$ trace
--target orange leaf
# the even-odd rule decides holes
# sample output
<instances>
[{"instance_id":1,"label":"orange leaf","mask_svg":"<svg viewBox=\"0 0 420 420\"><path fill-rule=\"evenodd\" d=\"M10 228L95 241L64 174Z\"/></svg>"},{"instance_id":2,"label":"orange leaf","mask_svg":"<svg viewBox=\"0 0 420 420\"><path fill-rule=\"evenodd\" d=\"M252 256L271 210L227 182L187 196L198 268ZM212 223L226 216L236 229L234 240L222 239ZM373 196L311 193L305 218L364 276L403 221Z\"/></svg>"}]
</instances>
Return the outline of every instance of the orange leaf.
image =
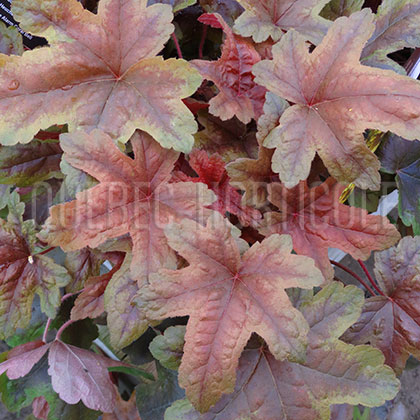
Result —
<instances>
[{"instance_id":1,"label":"orange leaf","mask_svg":"<svg viewBox=\"0 0 420 420\"><path fill-rule=\"evenodd\" d=\"M82 126L87 129L100 128L121 142L126 142L137 128L147 131L165 147L172 147L178 150L189 151L193 143L192 134L198 129L193 117L181 100L193 94L201 81L199 74L184 61L172 59L164 61L161 57L156 57L173 31L171 6L159 4L147 7L147 0L100 0L97 15L85 10L77 0L30 1L15 0L12 7L14 15L24 29L30 33L47 38L50 46L27 51L21 56L2 57L0 61L0 136L3 144L27 143L41 128L67 123L70 131ZM19 109L19 118L5 110Z\"/></svg>"},{"instance_id":2,"label":"orange leaf","mask_svg":"<svg viewBox=\"0 0 420 420\"><path fill-rule=\"evenodd\" d=\"M313 258L327 280L332 280L334 272L328 257L328 247L336 247L348 253L357 259L367 259L373 250L383 250L397 242L400 237L398 230L384 216L368 215L366 210L341 204L338 199L345 187L337 183L333 178L330 178L321 185L310 189L305 182L292 189L287 189L279 183L273 183L269 185L269 200L280 210L276 212L267 212L259 230L262 235L269 235L274 233L289 234L293 237L293 247L296 253L308 256Z\"/></svg>"},{"instance_id":3,"label":"orange leaf","mask_svg":"<svg viewBox=\"0 0 420 420\"><path fill-rule=\"evenodd\" d=\"M162 267L175 267L177 257L167 244L163 229L169 222L187 218L199 221L205 220L212 211L203 207L210 205L214 200L214 195L204 184L188 182L168 183L172 169L179 156L178 152L164 149L147 134L136 132L131 141L135 157L132 159L120 151L111 138L99 130L95 130L88 134L83 132L63 135L61 142L66 161L77 168L85 171L99 180L99 184L88 190L79 193L76 200L52 207L44 227L43 238L50 243L61 247L66 251L80 249L86 246L96 247L110 238L116 238L129 232L133 242L133 258L131 266L141 286L149 274Z\"/></svg>"},{"instance_id":4,"label":"orange leaf","mask_svg":"<svg viewBox=\"0 0 420 420\"><path fill-rule=\"evenodd\" d=\"M166 232L170 245L190 263L188 267L175 271L164 269L151 276L151 286L140 291L148 313L154 319L189 315L185 338L184 354L179 371L179 381L191 402L201 411L206 411L225 393L233 392L239 356L254 331L262 336L277 359L303 360L305 353L305 345L308 326L300 312L293 307L284 289L292 287L311 288L322 283L322 276L311 259L290 254L292 246L290 236L273 235L260 243L256 243L241 256L236 239L231 234L231 226L216 212L205 228L188 219L167 228Z\"/></svg>"},{"instance_id":5,"label":"orange leaf","mask_svg":"<svg viewBox=\"0 0 420 420\"><path fill-rule=\"evenodd\" d=\"M256 64L253 71L256 76L256 81L274 93L295 104L284 112L278 125L265 140L264 146L276 149L273 158L273 169L288 188L296 186L300 180L305 180L309 174L312 160L317 152L332 176L342 183L354 183L362 189L378 189L380 180L378 170L380 165L378 159L365 144L363 133L367 128L391 131L408 139L420 138L420 83L405 76L401 76L389 71L363 66L359 62L360 55L365 44L374 30L373 15L369 8L336 20L319 46L310 53L303 37L291 29L273 48L273 61L266 60Z\"/></svg>"}]
</instances>

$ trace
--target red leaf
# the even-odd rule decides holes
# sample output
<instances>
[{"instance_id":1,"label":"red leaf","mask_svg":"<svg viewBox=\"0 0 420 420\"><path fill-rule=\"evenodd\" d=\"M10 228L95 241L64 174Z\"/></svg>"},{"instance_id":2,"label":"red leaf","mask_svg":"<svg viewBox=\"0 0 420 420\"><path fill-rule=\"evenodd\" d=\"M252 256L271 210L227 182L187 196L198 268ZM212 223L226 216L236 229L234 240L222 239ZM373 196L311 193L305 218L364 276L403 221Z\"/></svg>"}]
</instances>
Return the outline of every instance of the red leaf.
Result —
<instances>
[{"instance_id":1,"label":"red leaf","mask_svg":"<svg viewBox=\"0 0 420 420\"><path fill-rule=\"evenodd\" d=\"M32 412L34 417L39 420L48 420L48 416L50 409L49 405L45 398L42 396L35 398L32 403Z\"/></svg>"},{"instance_id":2,"label":"red leaf","mask_svg":"<svg viewBox=\"0 0 420 420\"><path fill-rule=\"evenodd\" d=\"M51 377L53 389L57 392L62 400L69 404L76 404L81 400L88 408L109 413L113 411L115 404L115 390L107 368L121 365L121 363L96 354L90 351L75 347L60 341L54 341L51 345L48 359L49 361L49 367L48 372Z\"/></svg>"},{"instance_id":3,"label":"red leaf","mask_svg":"<svg viewBox=\"0 0 420 420\"><path fill-rule=\"evenodd\" d=\"M218 154L214 154L209 157L206 151L194 149L190 155L189 163L194 170L198 175L198 178L188 177L181 173L176 174L183 180L189 180L195 182L201 182L207 185L217 196L217 201L208 207L220 212L223 216L228 212L237 216L242 224L246 226L254 223L261 218L260 212L252 207L241 205L242 196L235 188L230 185L230 179L225 168L225 164L223 160Z\"/></svg>"},{"instance_id":4,"label":"red leaf","mask_svg":"<svg viewBox=\"0 0 420 420\"><path fill-rule=\"evenodd\" d=\"M383 352L386 358L386 363L398 373L402 372L410 354L420 360L420 276L419 272L420 262L420 236L403 238L397 246L375 254L375 272L378 283L385 296L376 296L366 300L362 315L356 324L345 334L344 339L356 344L369 342Z\"/></svg>"},{"instance_id":5,"label":"red leaf","mask_svg":"<svg viewBox=\"0 0 420 420\"><path fill-rule=\"evenodd\" d=\"M339 198L345 187L337 183L333 178L330 178L321 185L310 189L305 182L301 182L298 186L292 189L287 189L279 183L273 183L268 186L269 194L269 200L278 208L279 212L266 212L259 231L266 236L274 233L289 234L293 237L293 247L296 253L308 256L313 258L327 280L332 280L334 272L328 257L328 247L336 247L348 253L357 259L367 259L373 250L383 250L397 242L400 237L398 230L390 223L386 217L369 215L366 210L341 204Z\"/></svg>"},{"instance_id":6,"label":"red leaf","mask_svg":"<svg viewBox=\"0 0 420 420\"><path fill-rule=\"evenodd\" d=\"M137 407L136 402L136 395L135 390L128 401L123 400L119 393L117 387L115 391L116 397L116 404L113 413L109 414L107 413L103 415L103 420L141 420Z\"/></svg>"},{"instance_id":7,"label":"red leaf","mask_svg":"<svg viewBox=\"0 0 420 420\"><path fill-rule=\"evenodd\" d=\"M262 113L266 90L254 82L254 77L251 71L254 64L261 60L260 56L250 41L235 35L231 29L219 14L205 14L200 17L199 21L210 26L223 29L226 35L226 39L223 46L221 58L215 62L200 60L194 60L190 63L198 69L203 77L214 82L220 91L218 95L211 99L209 109L212 114L219 117L223 120L227 120L235 116L244 123L250 122L253 118L257 120Z\"/></svg>"},{"instance_id":8,"label":"red leaf","mask_svg":"<svg viewBox=\"0 0 420 420\"><path fill-rule=\"evenodd\" d=\"M120 253L114 267L108 272L100 276L88 278L84 286L83 290L74 302L74 306L71 311L71 320L80 320L86 318L95 318L101 315L105 311L104 304L104 293L107 286L112 277L120 268L124 260L124 254Z\"/></svg>"},{"instance_id":9,"label":"red leaf","mask_svg":"<svg viewBox=\"0 0 420 420\"><path fill-rule=\"evenodd\" d=\"M36 363L40 360L50 347L50 344L46 344L40 340L29 342L16 347L8 353L8 360L0 364L0 374L6 372L9 379L16 379L24 376L28 374Z\"/></svg>"}]
</instances>

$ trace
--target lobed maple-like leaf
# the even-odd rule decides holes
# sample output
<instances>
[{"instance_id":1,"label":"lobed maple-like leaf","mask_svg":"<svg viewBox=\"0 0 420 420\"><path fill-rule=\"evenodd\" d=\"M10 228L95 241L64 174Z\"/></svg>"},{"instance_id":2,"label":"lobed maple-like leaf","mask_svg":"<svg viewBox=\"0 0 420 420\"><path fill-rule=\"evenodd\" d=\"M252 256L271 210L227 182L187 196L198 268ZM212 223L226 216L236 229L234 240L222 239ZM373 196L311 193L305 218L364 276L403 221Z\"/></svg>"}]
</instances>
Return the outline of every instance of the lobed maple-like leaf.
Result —
<instances>
[{"instance_id":1,"label":"lobed maple-like leaf","mask_svg":"<svg viewBox=\"0 0 420 420\"><path fill-rule=\"evenodd\" d=\"M273 235L260 243L256 243L241 256L236 240L231 234L231 226L216 212L205 228L188 219L165 229L171 247L189 262L190 266L176 271L163 269L151 276L151 285L140 292L149 316L154 319L190 315L186 331L184 353L179 372L179 384L186 389L187 396L200 411L205 412L225 393L231 392L234 386L238 359L253 331L264 337L276 358L281 359L288 357L296 360L304 358L307 326L303 317L291 304L284 289L291 287L311 288L322 283L322 276L311 259L290 254L292 246L290 236Z\"/></svg>"},{"instance_id":2,"label":"lobed maple-like leaf","mask_svg":"<svg viewBox=\"0 0 420 420\"><path fill-rule=\"evenodd\" d=\"M412 226L415 235L420 234L420 141L407 141L395 135L389 135L384 141L380 150L380 157L382 168L385 172L396 174L396 181L399 192L399 214L403 222L407 226Z\"/></svg>"},{"instance_id":3,"label":"lobed maple-like leaf","mask_svg":"<svg viewBox=\"0 0 420 420\"><path fill-rule=\"evenodd\" d=\"M230 179L225 168L225 164L222 158L218 154L208 155L206 151L194 149L189 156L189 163L192 168L197 173L198 177L190 177L180 172L176 172L179 179L186 181L201 182L207 185L217 196L217 201L212 204L210 208L219 212L224 215L228 212L237 216L240 222L245 226L256 223L262 216L259 211L249 206L242 205L242 196L230 183Z\"/></svg>"},{"instance_id":4,"label":"lobed maple-like leaf","mask_svg":"<svg viewBox=\"0 0 420 420\"><path fill-rule=\"evenodd\" d=\"M50 258L36 252L36 233L34 220L23 221L22 217L24 210L24 204L19 202L19 197L16 191L10 197L9 204L9 213L7 221L0 219L0 336L4 338L13 335L17 328L25 328L30 322L32 311L32 304L35 294L39 295L41 303L41 308L49 317L54 318L61 299L60 287L64 287L70 280L70 276L65 268L58 265Z\"/></svg>"},{"instance_id":5,"label":"lobed maple-like leaf","mask_svg":"<svg viewBox=\"0 0 420 420\"><path fill-rule=\"evenodd\" d=\"M192 66L196 68L205 79L213 81L219 89L219 93L210 100L209 112L225 121L235 116L243 123L248 123L253 119L258 119L262 112L266 92L265 88L256 84L252 72L252 66L262 59L251 42L234 34L232 30L218 13L213 14L205 14L200 17L199 21L212 27L223 29L226 36L222 49L222 54L218 61L195 60L191 61Z\"/></svg>"},{"instance_id":6,"label":"lobed maple-like leaf","mask_svg":"<svg viewBox=\"0 0 420 420\"><path fill-rule=\"evenodd\" d=\"M174 267L176 262L175 254L167 244L163 229L169 222L187 218L202 221L213 211L204 208L214 202L214 194L201 183L184 182L168 183L174 165L180 153L170 150L164 149L145 133L136 132L131 141L135 156L134 160L121 152L109 136L97 129L88 134L83 132L61 135L61 145L65 153L65 158L71 165L88 173L101 182L89 190L78 193L76 200L55 206L50 209L50 216L45 224L42 238L53 246L59 246L66 251L76 250L89 246L94 248L110 238L117 238L129 232L133 243L133 260L131 266L140 286L146 279L148 275L163 266Z\"/></svg>"},{"instance_id":7,"label":"lobed maple-like leaf","mask_svg":"<svg viewBox=\"0 0 420 420\"><path fill-rule=\"evenodd\" d=\"M345 183L353 182L362 189L379 189L379 161L366 145L362 134L366 128L374 128L383 131L391 131L410 140L420 137L420 83L405 76L398 75L393 72L360 65L359 58L364 45L374 31L373 15L368 8L347 17L343 17L336 20L321 44L310 54L303 37L291 29L273 48L273 61L266 60L256 64L253 71L257 76L256 81L271 91L295 104L286 110L281 117L280 124L267 138L264 145L276 149L273 158L273 170L279 174L286 187L293 187L308 177L312 160L317 152L332 175L339 181Z\"/></svg>"},{"instance_id":8,"label":"lobed maple-like leaf","mask_svg":"<svg viewBox=\"0 0 420 420\"><path fill-rule=\"evenodd\" d=\"M386 56L404 48L413 48L420 47L420 0L383 0L379 6L375 19L375 31L364 47L362 54L361 62L366 65L392 70L405 75L406 70L390 58Z\"/></svg>"},{"instance_id":9,"label":"lobed maple-like leaf","mask_svg":"<svg viewBox=\"0 0 420 420\"><path fill-rule=\"evenodd\" d=\"M195 92L201 81L199 74L184 61L172 59L164 61L162 57L156 57L173 31L171 6L158 4L147 7L147 0L100 0L97 15L85 10L77 0L14 0L12 6L13 14L24 30L47 39L50 46L27 51L21 56L2 56L0 60L0 142L6 145L29 142L39 129L67 122L70 132L81 126L88 130L100 128L119 141L126 142L137 128L147 131L164 146L188 152L193 144L192 134L198 129L193 117L181 100ZM15 107L19 110L19 118L7 110Z\"/></svg>"},{"instance_id":10,"label":"lobed maple-like leaf","mask_svg":"<svg viewBox=\"0 0 420 420\"><path fill-rule=\"evenodd\" d=\"M104 294L107 287L114 274L120 269L124 259L124 254L115 255L115 260L114 267L108 272L99 276L89 277L84 284L83 290L82 291L75 300L74 305L71 311L71 319L75 321L87 318L95 318L101 315L105 311L104 302Z\"/></svg>"},{"instance_id":11,"label":"lobed maple-like leaf","mask_svg":"<svg viewBox=\"0 0 420 420\"><path fill-rule=\"evenodd\" d=\"M125 347L141 336L146 330L149 324L142 306L142 302L138 298L139 288L137 282L130 269L131 263L131 256L127 255L121 268L113 275L106 288L104 296L105 309L107 313L107 323L112 346L117 349Z\"/></svg>"},{"instance_id":12,"label":"lobed maple-like leaf","mask_svg":"<svg viewBox=\"0 0 420 420\"><path fill-rule=\"evenodd\" d=\"M377 280L384 296L375 296L367 299L361 316L357 323L346 332L344 339L353 343L369 343L378 348L384 353L387 364L393 368L397 373L401 373L410 354L419 359L420 355L420 328L419 324L420 316L419 300L420 296L420 237L404 237L397 246L375 254L375 272Z\"/></svg>"},{"instance_id":13,"label":"lobed maple-like leaf","mask_svg":"<svg viewBox=\"0 0 420 420\"><path fill-rule=\"evenodd\" d=\"M270 36L272 40L277 41L283 36L285 32L292 28L298 31L308 40L316 45L320 43L324 35L326 34L331 22L319 15L323 7L330 0L237 0L239 4L243 6L246 11L236 19L234 29L240 35L246 37L252 37L255 42L261 42L266 41Z\"/></svg>"},{"instance_id":14,"label":"lobed maple-like leaf","mask_svg":"<svg viewBox=\"0 0 420 420\"><path fill-rule=\"evenodd\" d=\"M53 143L46 141L35 140L26 145L4 146L0 147L0 183L14 185L20 187L24 187L32 185L38 182L44 181L54 177L61 178L60 165L62 151L58 143Z\"/></svg>"},{"instance_id":15,"label":"lobed maple-like leaf","mask_svg":"<svg viewBox=\"0 0 420 420\"><path fill-rule=\"evenodd\" d=\"M252 346L244 351L239 363L237 384L233 393L225 396L206 414L201 415L195 411L187 401L179 401L166 411L165 420L237 420L241 419L258 420L313 419L330 420L330 405L346 403L353 405L361 404L370 407L382 405L386 400L394 398L399 389L399 382L391 368L384 366L384 358L381 352L369 346L353 346L338 340L343 331L358 319L363 303L363 291L353 286L343 287L340 283L334 282L323 289L301 308L304 315L311 328L308 337L308 346L306 360L300 363L276 360L264 346Z\"/></svg>"},{"instance_id":16,"label":"lobed maple-like leaf","mask_svg":"<svg viewBox=\"0 0 420 420\"><path fill-rule=\"evenodd\" d=\"M258 159L240 158L228 164L226 169L230 178L230 184L245 191L243 198L244 203L251 204L258 208L267 204L267 184L274 179L278 179L271 168L271 163L273 151L264 147L263 144L265 139L269 134L278 124L283 113L288 106L286 101L267 91L263 114L258 121L258 126L257 139L259 144Z\"/></svg>"},{"instance_id":17,"label":"lobed maple-like leaf","mask_svg":"<svg viewBox=\"0 0 420 420\"><path fill-rule=\"evenodd\" d=\"M293 248L297 254L301 254L313 258L317 266L323 273L326 280L331 280L335 274L328 256L328 247L338 248L348 253L357 259L367 260L372 250L383 250L396 243L400 237L398 230L390 223L386 217L368 214L366 210L341 204L339 198L345 186L338 184L334 179L330 178L318 187L308 188L306 181L292 189L288 189L279 183L273 183L268 186L269 200L280 210L276 212L266 212L259 230L261 234L267 236L274 233L289 234L293 237Z\"/></svg>"}]
</instances>

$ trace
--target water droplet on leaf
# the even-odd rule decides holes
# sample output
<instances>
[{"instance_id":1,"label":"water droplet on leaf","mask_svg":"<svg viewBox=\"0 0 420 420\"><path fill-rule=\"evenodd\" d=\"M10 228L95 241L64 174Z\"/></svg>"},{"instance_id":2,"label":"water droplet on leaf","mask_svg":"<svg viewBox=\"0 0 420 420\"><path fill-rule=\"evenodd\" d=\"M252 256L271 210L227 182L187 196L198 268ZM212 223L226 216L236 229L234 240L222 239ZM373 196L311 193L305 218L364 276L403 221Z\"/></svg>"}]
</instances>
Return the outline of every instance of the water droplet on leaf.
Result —
<instances>
[{"instance_id":1,"label":"water droplet on leaf","mask_svg":"<svg viewBox=\"0 0 420 420\"><path fill-rule=\"evenodd\" d=\"M61 90L66 91L70 90L72 87L71 85L65 85L67 86L63 86L61 89Z\"/></svg>"},{"instance_id":2,"label":"water droplet on leaf","mask_svg":"<svg viewBox=\"0 0 420 420\"><path fill-rule=\"evenodd\" d=\"M8 88L10 90L14 90L19 89L17 88L21 85L20 84L18 80L13 80L9 83Z\"/></svg>"}]
</instances>

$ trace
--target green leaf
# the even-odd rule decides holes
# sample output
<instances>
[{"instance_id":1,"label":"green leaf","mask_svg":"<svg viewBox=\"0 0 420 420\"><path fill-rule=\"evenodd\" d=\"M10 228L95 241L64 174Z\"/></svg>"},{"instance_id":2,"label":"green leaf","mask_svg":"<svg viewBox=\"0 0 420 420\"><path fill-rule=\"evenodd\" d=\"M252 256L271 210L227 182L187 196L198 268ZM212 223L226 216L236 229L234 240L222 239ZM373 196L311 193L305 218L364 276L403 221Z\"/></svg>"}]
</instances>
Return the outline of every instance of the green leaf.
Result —
<instances>
[{"instance_id":1,"label":"green leaf","mask_svg":"<svg viewBox=\"0 0 420 420\"><path fill-rule=\"evenodd\" d=\"M154 381L154 376L151 374L147 372L142 369L136 367L120 366L114 366L107 369L111 372L114 372L125 373L125 374Z\"/></svg>"},{"instance_id":2,"label":"green leaf","mask_svg":"<svg viewBox=\"0 0 420 420\"><path fill-rule=\"evenodd\" d=\"M149 347L152 354L163 366L169 369L177 370L179 367L183 353L184 339L186 328L185 326L178 326L174 327L170 327L166 329L163 335L159 335L154 338Z\"/></svg>"},{"instance_id":3,"label":"green leaf","mask_svg":"<svg viewBox=\"0 0 420 420\"><path fill-rule=\"evenodd\" d=\"M364 0L332 0L326 4L320 13L320 16L330 20L335 20L342 16L350 16L351 14L361 10L362 6L363 6Z\"/></svg>"},{"instance_id":4,"label":"green leaf","mask_svg":"<svg viewBox=\"0 0 420 420\"><path fill-rule=\"evenodd\" d=\"M173 10L174 14L175 13L188 7L195 4L198 0L148 0L148 5L156 4L157 3L164 4L168 4L172 6Z\"/></svg>"}]
</instances>

